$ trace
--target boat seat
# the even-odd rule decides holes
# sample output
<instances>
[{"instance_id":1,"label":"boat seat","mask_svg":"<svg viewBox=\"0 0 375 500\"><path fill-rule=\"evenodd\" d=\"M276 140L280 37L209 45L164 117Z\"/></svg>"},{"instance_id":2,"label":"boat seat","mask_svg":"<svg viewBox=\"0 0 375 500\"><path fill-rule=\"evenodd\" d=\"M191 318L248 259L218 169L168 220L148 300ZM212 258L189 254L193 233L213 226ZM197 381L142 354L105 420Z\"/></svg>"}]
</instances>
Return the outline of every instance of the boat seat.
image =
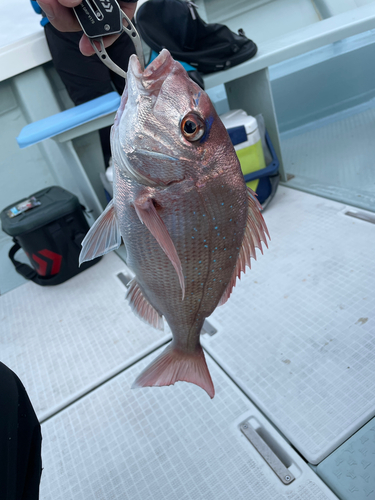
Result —
<instances>
[{"instance_id":1,"label":"boat seat","mask_svg":"<svg viewBox=\"0 0 375 500\"><path fill-rule=\"evenodd\" d=\"M20 148L24 148L38 143L51 137L59 142L65 142L79 136L112 124L116 112L120 104L120 95L114 91L77 106L26 125L21 131L17 139Z\"/></svg>"}]
</instances>

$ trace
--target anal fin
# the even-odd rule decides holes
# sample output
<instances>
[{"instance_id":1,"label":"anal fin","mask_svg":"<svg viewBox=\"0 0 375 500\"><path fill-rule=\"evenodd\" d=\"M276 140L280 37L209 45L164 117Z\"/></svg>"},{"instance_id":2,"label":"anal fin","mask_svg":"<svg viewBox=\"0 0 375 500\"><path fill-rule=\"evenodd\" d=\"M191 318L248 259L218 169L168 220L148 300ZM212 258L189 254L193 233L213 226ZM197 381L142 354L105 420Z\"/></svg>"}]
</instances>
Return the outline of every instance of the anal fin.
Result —
<instances>
[{"instance_id":1,"label":"anal fin","mask_svg":"<svg viewBox=\"0 0 375 500\"><path fill-rule=\"evenodd\" d=\"M160 330L164 330L164 325L163 318L149 302L144 296L135 278L130 282L126 297L129 302L130 306L133 311L139 318L144 320L152 326Z\"/></svg>"}]
</instances>

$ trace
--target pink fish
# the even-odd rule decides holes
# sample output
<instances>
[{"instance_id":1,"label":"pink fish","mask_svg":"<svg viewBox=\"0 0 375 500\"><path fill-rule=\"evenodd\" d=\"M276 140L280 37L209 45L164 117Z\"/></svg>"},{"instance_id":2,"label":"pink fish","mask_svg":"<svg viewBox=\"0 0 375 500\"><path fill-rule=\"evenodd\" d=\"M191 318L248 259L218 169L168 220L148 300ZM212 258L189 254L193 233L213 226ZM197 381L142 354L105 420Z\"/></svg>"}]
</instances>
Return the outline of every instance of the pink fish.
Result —
<instances>
[{"instance_id":1,"label":"pink fish","mask_svg":"<svg viewBox=\"0 0 375 500\"><path fill-rule=\"evenodd\" d=\"M127 298L134 312L156 328L163 329L163 316L173 332L173 340L156 360L143 371L135 381L133 387L166 386L179 381L191 382L203 388L213 398L214 388L200 342L200 333L204 321L217 307L227 301L238 277L256 256L256 247L262 251L262 241L267 245L267 228L254 193L246 187L237 157L227 132L206 93L190 79L181 65L164 49L143 73L136 56L132 56L129 64L127 85L112 129L111 144L114 166L114 197L92 227L83 242L80 262L92 259L119 247L122 236L127 252L127 264L136 274L128 289Z\"/></svg>"}]
</instances>

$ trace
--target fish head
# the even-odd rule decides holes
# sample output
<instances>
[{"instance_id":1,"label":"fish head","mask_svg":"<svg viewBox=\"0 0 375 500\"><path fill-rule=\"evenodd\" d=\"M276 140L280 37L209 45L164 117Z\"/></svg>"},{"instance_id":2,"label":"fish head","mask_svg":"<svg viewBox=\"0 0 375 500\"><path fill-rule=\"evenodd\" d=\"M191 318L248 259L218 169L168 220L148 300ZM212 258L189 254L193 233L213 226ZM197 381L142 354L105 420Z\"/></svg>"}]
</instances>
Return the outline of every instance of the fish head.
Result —
<instances>
[{"instance_id":1,"label":"fish head","mask_svg":"<svg viewBox=\"0 0 375 500\"><path fill-rule=\"evenodd\" d=\"M173 59L168 50L163 49L156 59L142 72L138 59L135 55L131 56L129 63L127 83L112 130L111 143L115 168L125 171L127 175L141 183L152 186L167 185L187 179L196 180L203 170L213 168L215 156L220 157L222 148L229 148L236 157L231 141L208 96L196 83L191 80L182 65Z\"/></svg>"}]
</instances>

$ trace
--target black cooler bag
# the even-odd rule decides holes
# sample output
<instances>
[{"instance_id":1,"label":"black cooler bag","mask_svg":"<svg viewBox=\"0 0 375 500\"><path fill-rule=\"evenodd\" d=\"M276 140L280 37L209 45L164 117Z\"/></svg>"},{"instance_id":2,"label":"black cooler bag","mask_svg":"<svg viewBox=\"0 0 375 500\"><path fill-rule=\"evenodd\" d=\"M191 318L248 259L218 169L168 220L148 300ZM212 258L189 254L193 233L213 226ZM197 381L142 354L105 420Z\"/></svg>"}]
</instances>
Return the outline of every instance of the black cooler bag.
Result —
<instances>
[{"instance_id":1,"label":"black cooler bag","mask_svg":"<svg viewBox=\"0 0 375 500\"><path fill-rule=\"evenodd\" d=\"M100 258L84 263L79 267L78 262L82 241L89 229L83 210L76 196L60 187L52 186L39 191L30 197L34 197L40 204L13 217L8 216L8 212L24 201L21 200L5 208L0 214L3 231L13 238L14 244L9 252L9 256L19 274L39 285L56 285L62 283L96 263ZM15 254L22 247L33 267L15 260Z\"/></svg>"}]
</instances>

